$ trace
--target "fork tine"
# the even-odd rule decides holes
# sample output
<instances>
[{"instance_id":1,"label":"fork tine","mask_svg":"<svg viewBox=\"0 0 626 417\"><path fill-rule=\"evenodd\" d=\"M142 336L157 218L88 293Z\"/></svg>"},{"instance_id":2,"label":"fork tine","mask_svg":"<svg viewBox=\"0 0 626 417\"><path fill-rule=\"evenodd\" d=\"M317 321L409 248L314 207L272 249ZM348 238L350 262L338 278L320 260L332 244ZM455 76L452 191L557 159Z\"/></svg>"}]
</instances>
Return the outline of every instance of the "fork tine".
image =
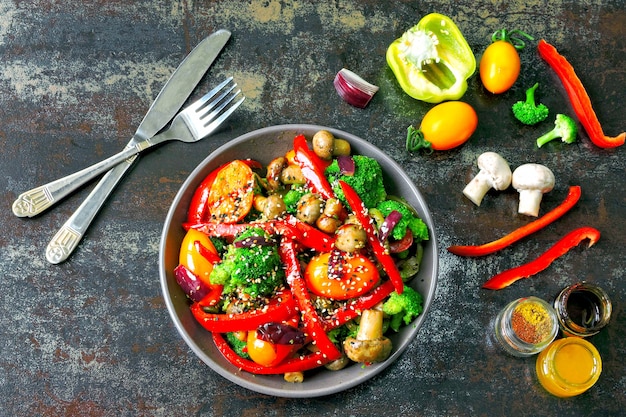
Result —
<instances>
[{"instance_id":1,"label":"fork tine","mask_svg":"<svg viewBox=\"0 0 626 417\"><path fill-rule=\"evenodd\" d=\"M213 98L217 94L229 83L233 80L233 76L229 77L207 93L199 99L184 109L191 112L196 112L205 106L207 102ZM230 91L235 87L231 87Z\"/></svg>"},{"instance_id":2,"label":"fork tine","mask_svg":"<svg viewBox=\"0 0 626 417\"><path fill-rule=\"evenodd\" d=\"M203 129L201 130L201 134L203 137L208 135L214 131L218 127L242 104L245 99L243 95L240 99L231 106L216 119L207 124L205 124ZM217 109L211 114L212 117L222 111L228 104L234 100L236 96L241 92L238 90L224 103Z\"/></svg>"},{"instance_id":3,"label":"fork tine","mask_svg":"<svg viewBox=\"0 0 626 417\"><path fill-rule=\"evenodd\" d=\"M204 119L208 117L213 117L227 105L233 99L231 98L223 104L217 109L213 111L212 110L223 100L238 86L235 82L233 85L223 91L217 98L213 99L205 106L201 108L196 110L196 115L200 120ZM241 91L239 90L234 94L236 95Z\"/></svg>"}]
</instances>

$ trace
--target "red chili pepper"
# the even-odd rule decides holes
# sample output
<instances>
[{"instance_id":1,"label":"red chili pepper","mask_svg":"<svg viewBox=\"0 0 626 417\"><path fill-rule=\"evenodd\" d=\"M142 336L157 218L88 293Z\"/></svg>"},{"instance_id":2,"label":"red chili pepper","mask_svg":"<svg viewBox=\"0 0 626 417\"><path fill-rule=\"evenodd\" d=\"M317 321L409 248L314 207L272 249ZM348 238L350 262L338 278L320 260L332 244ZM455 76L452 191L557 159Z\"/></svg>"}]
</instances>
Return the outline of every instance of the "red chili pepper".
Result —
<instances>
[{"instance_id":1,"label":"red chili pepper","mask_svg":"<svg viewBox=\"0 0 626 417\"><path fill-rule=\"evenodd\" d=\"M323 321L324 330L328 331L341 326L351 320L359 316L363 310L370 309L372 308L382 301L394 291L394 286L392 282L388 280L377 287L368 293L354 300L348 302L344 307L340 309L329 319Z\"/></svg>"},{"instance_id":2,"label":"red chili pepper","mask_svg":"<svg viewBox=\"0 0 626 417\"><path fill-rule=\"evenodd\" d=\"M300 167L305 178L313 190L324 198L329 199L334 197L334 193L330 184L324 174L324 162L313 152L309 148L304 135L299 135L294 138L294 143L295 159Z\"/></svg>"},{"instance_id":3,"label":"red chili pepper","mask_svg":"<svg viewBox=\"0 0 626 417\"><path fill-rule=\"evenodd\" d=\"M377 259L381 264L392 282L397 293L402 294L404 287L404 283L393 258L386 249L380 240L373 225L373 221L368 214L367 209L357 192L349 185L344 181L340 179L339 183L350 207L365 231L369 242Z\"/></svg>"},{"instance_id":4,"label":"red chili pepper","mask_svg":"<svg viewBox=\"0 0 626 417\"><path fill-rule=\"evenodd\" d=\"M286 279L297 302L309 337L313 339L315 344L324 355L324 357L334 360L341 358L341 353L327 335L323 326L320 318L312 303L304 278L302 277L300 265L296 252L294 242L287 240L282 240L279 249L281 258L286 268Z\"/></svg>"},{"instance_id":5,"label":"red chili pepper","mask_svg":"<svg viewBox=\"0 0 626 417\"><path fill-rule=\"evenodd\" d=\"M277 374L282 374L290 372L302 372L319 367L331 361L332 360L326 357L320 350L310 354L289 359L275 366L267 367L241 357L236 353L232 349L222 335L218 333L213 333L212 335L216 347L229 362L239 369L255 374L262 374L266 375Z\"/></svg>"},{"instance_id":6,"label":"red chili pepper","mask_svg":"<svg viewBox=\"0 0 626 417\"><path fill-rule=\"evenodd\" d=\"M573 207L579 201L581 194L581 190L580 186L571 186L565 200L558 206L541 217L517 229L503 237L494 241L482 245L476 246L472 245L466 246L455 245L448 247L448 251L456 255L463 256L475 257L487 255L498 251L545 227L559 218Z\"/></svg>"},{"instance_id":7,"label":"red chili pepper","mask_svg":"<svg viewBox=\"0 0 626 417\"><path fill-rule=\"evenodd\" d=\"M597 229L590 227L581 227L570 232L545 252L533 261L511 269L499 273L483 284L483 288L495 290L503 289L518 280L523 278L527 278L542 271L548 267L554 260L568 252L572 248L578 245L583 239L590 239L589 247L596 243L600 237L600 233Z\"/></svg>"},{"instance_id":8,"label":"red chili pepper","mask_svg":"<svg viewBox=\"0 0 626 417\"><path fill-rule=\"evenodd\" d=\"M202 308L202 304L198 302L192 304L190 308L192 313L198 322L207 330L213 332L231 332L243 330L255 330L261 325L270 322L278 322L289 319L297 310L295 301L290 291L282 291L277 294L267 305L262 308L239 314L231 314L207 313Z\"/></svg>"},{"instance_id":9,"label":"red chili pepper","mask_svg":"<svg viewBox=\"0 0 626 417\"><path fill-rule=\"evenodd\" d=\"M599 147L604 148L612 148L620 146L624 144L626 137L626 131L615 137L610 137L605 135L595 112L592 107L591 101L581 81L575 72L573 67L564 56L560 55L556 48L542 39L538 43L538 50L540 55L549 65L555 72L560 79L568 95L574 110L579 120L588 134L592 142Z\"/></svg>"}]
</instances>

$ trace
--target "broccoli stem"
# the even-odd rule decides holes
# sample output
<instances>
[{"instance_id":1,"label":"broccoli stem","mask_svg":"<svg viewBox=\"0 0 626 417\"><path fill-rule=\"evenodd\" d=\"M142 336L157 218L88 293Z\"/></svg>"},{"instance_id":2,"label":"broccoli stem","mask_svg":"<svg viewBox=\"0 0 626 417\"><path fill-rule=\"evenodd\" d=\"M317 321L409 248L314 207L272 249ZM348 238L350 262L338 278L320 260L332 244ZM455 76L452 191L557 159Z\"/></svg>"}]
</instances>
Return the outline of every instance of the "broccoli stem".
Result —
<instances>
[{"instance_id":1,"label":"broccoli stem","mask_svg":"<svg viewBox=\"0 0 626 417\"><path fill-rule=\"evenodd\" d=\"M535 95L536 89L538 88L539 84L538 82L530 88L526 90L526 103L533 106L536 106Z\"/></svg>"},{"instance_id":2,"label":"broccoli stem","mask_svg":"<svg viewBox=\"0 0 626 417\"><path fill-rule=\"evenodd\" d=\"M557 128L554 128L554 129L548 132L537 139L537 146L540 147L554 139L561 137L559 131L558 133Z\"/></svg>"}]
</instances>

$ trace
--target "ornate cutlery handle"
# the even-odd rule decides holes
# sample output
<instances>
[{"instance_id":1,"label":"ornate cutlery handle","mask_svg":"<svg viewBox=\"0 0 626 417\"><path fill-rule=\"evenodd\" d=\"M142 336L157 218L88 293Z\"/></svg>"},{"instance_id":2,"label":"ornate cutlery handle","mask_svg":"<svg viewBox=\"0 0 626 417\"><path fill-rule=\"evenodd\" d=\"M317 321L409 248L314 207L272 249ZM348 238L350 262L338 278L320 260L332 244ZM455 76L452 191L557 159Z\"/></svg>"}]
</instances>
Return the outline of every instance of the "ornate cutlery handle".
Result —
<instances>
[{"instance_id":1,"label":"ornate cutlery handle","mask_svg":"<svg viewBox=\"0 0 626 417\"><path fill-rule=\"evenodd\" d=\"M130 168L139 155L135 155L123 163L117 165L108 172L103 177L93 190L51 240L46 249L46 258L50 263L57 264L67 259L75 249L103 204L129 168Z\"/></svg>"}]
</instances>

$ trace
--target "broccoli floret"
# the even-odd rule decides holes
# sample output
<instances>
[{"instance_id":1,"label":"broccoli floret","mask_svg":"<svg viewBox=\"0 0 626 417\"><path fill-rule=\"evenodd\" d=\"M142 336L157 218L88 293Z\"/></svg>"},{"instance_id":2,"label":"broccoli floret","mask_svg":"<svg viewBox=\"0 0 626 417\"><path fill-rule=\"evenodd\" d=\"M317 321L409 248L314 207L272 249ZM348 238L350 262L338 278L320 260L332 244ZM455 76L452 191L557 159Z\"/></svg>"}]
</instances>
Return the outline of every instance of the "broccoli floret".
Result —
<instances>
[{"instance_id":1,"label":"broccoli floret","mask_svg":"<svg viewBox=\"0 0 626 417\"><path fill-rule=\"evenodd\" d=\"M343 180L355 190L359 195L367 208L374 208L378 203L386 198L387 194L384 186L382 169L377 160L363 155L352 155L355 166L354 174L350 175L343 173L336 159L325 169L325 175L329 181L337 198L345 205L348 205L338 180Z\"/></svg>"},{"instance_id":2,"label":"broccoli floret","mask_svg":"<svg viewBox=\"0 0 626 417\"><path fill-rule=\"evenodd\" d=\"M405 236L407 227L412 233L415 241L425 240L429 240L429 234L427 226L413 211L408 205L398 200L384 200L375 207L386 217L394 210L399 212L402 216L400 220L396 225L391 232L391 236L396 240L400 240Z\"/></svg>"},{"instance_id":3,"label":"broccoli floret","mask_svg":"<svg viewBox=\"0 0 626 417\"><path fill-rule=\"evenodd\" d=\"M244 340L240 340L235 333L231 332L225 333L225 337L228 343L237 355L242 356L240 357L247 359L251 359L247 351L247 342Z\"/></svg>"},{"instance_id":4,"label":"broccoli floret","mask_svg":"<svg viewBox=\"0 0 626 417\"><path fill-rule=\"evenodd\" d=\"M526 91L526 101L519 101L513 104L512 109L515 118L526 125L534 125L546 119L549 113L549 109L543 104L536 104L535 99L535 92L539 84L537 83Z\"/></svg>"},{"instance_id":5,"label":"broccoli floret","mask_svg":"<svg viewBox=\"0 0 626 417\"><path fill-rule=\"evenodd\" d=\"M563 142L570 144L575 141L578 129L574 120L568 116L561 114L557 114L554 122L555 126L553 129L537 139L537 146L539 147L556 138L561 138Z\"/></svg>"},{"instance_id":6,"label":"broccoli floret","mask_svg":"<svg viewBox=\"0 0 626 417\"><path fill-rule=\"evenodd\" d=\"M405 285L401 295L394 291L387 300L383 304L382 308L384 313L390 316L390 328L397 332L398 332L403 322L406 326L423 311L423 300L421 294L419 293L411 287Z\"/></svg>"},{"instance_id":7,"label":"broccoli floret","mask_svg":"<svg viewBox=\"0 0 626 417\"><path fill-rule=\"evenodd\" d=\"M356 337L358 330L358 325L354 321L350 321L343 325L330 330L327 334L329 338L333 343L341 345L346 338L351 337Z\"/></svg>"},{"instance_id":8,"label":"broccoli floret","mask_svg":"<svg viewBox=\"0 0 626 417\"><path fill-rule=\"evenodd\" d=\"M283 200L285 204L287 213L293 214L297 214L297 204L301 197L310 192L308 188L300 185L296 185L287 191L283 197Z\"/></svg>"},{"instance_id":9,"label":"broccoli floret","mask_svg":"<svg viewBox=\"0 0 626 417\"><path fill-rule=\"evenodd\" d=\"M280 257L276 245L268 244L271 237L259 228L250 227L236 238L233 243L242 242L248 239L258 237L263 238L265 242L261 244L255 244L243 246L229 245L220 263L215 264L209 278L213 284L224 285L224 292L228 294L236 291L240 291L253 297L264 296L269 296L284 285L285 276Z\"/></svg>"}]
</instances>

